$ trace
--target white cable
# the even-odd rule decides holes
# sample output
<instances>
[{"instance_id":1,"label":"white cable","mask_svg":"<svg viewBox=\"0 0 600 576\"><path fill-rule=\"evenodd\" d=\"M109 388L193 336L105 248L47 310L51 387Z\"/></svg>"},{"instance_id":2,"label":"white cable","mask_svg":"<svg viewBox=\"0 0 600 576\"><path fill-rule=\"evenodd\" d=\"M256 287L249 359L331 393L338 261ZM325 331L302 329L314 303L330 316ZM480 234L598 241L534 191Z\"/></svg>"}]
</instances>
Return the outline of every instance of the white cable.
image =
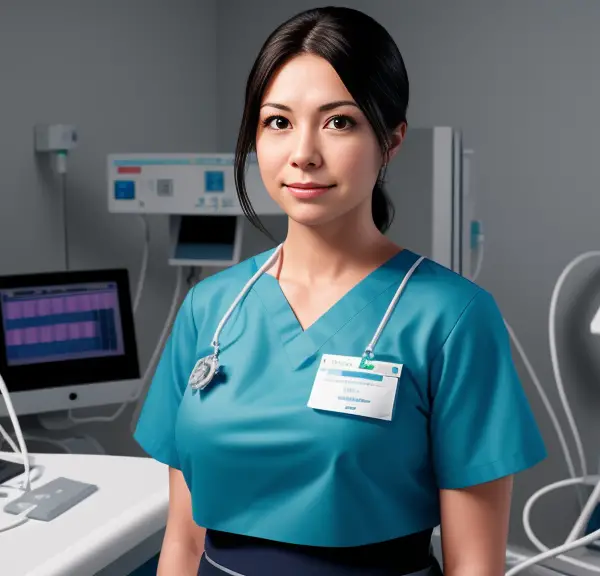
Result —
<instances>
[{"instance_id":1,"label":"white cable","mask_svg":"<svg viewBox=\"0 0 600 576\"><path fill-rule=\"evenodd\" d=\"M28 520L27 514L37 508L37 504L25 510L17 515L14 521L6 525L0 525L0 533L9 530L18 526L24 523Z\"/></svg>"},{"instance_id":2,"label":"white cable","mask_svg":"<svg viewBox=\"0 0 600 576\"><path fill-rule=\"evenodd\" d=\"M564 561L568 561L573 564L588 570L599 571L598 567L583 562L579 563L575 560L565 556L561 556L561 554L586 545L592 543L600 537L600 529L582 538L571 543L565 544L553 549L535 556L525 561L517 566L506 572L505 576L513 576L532 566L550 558L559 557Z\"/></svg>"},{"instance_id":3,"label":"white cable","mask_svg":"<svg viewBox=\"0 0 600 576\"><path fill-rule=\"evenodd\" d=\"M565 542L568 543L576 540L585 529L596 507L600 502L600 477L591 494Z\"/></svg>"},{"instance_id":4,"label":"white cable","mask_svg":"<svg viewBox=\"0 0 600 576\"><path fill-rule=\"evenodd\" d=\"M568 445L562 427L554 410L525 352L514 331L505 319L504 322L510 336L518 352L522 359L526 369L549 415L554 428L558 436L561 447L567 466L571 478L576 477L576 472Z\"/></svg>"},{"instance_id":5,"label":"white cable","mask_svg":"<svg viewBox=\"0 0 600 576\"><path fill-rule=\"evenodd\" d=\"M580 484L587 475L583 450L579 449L579 455L583 470L583 479L576 479L576 472L568 446L561 426L549 400L524 350L511 326L505 321L505 325L514 344L524 363L526 369L538 392L549 415L558 437L572 481L562 481L559 486L575 484ZM555 319L558 296L563 283L569 272L579 263L588 257L600 255L600 252L589 252L573 260L565 269L559 278L553 292L549 316L551 349L552 362L557 384L563 405L572 425L572 430L579 448L581 448L581 443L577 428L571 414L560 374L554 334ZM574 526L565 544L574 542L593 512L596 503L600 498L600 481L593 494L588 500ZM538 497L553 489L546 487L537 493L528 501L524 515L525 531L532 542L542 553L546 553L550 550L542 544L535 536L529 524L529 509ZM474 282L481 271L483 248L483 242L480 242L478 264L473 278ZM561 559L576 566L590 569L590 564L563 556ZM600 572L598 568L591 566L592 571ZM546 558L539 558L539 562Z\"/></svg>"},{"instance_id":6,"label":"white cable","mask_svg":"<svg viewBox=\"0 0 600 576\"><path fill-rule=\"evenodd\" d=\"M371 341L366 348L363 355L370 358L378 341L404 289L415 270L425 258L421 256L411 267L404 277L384 315Z\"/></svg>"},{"instance_id":7,"label":"white cable","mask_svg":"<svg viewBox=\"0 0 600 576\"><path fill-rule=\"evenodd\" d=\"M537 390L550 417L558 436L571 478L570 480L562 480L556 487L582 483L583 479L575 478L575 470L569 449L561 426L549 400L530 363L522 347L510 325L505 321L506 326L513 341ZM526 534L540 552L545 553L550 550L535 537L529 523L529 511L532 505L538 497L554 489L547 486L543 488L530 498L525 508L523 521ZM587 505L582 512L572 531L577 536L580 532L579 528L582 523L586 523L594 509L588 512ZM562 556L561 560L576 566L586 568L600 573L600 569L594 567L584 562ZM574 538L564 543L575 542ZM539 562L546 558L540 557Z\"/></svg>"},{"instance_id":8,"label":"white cable","mask_svg":"<svg viewBox=\"0 0 600 576\"><path fill-rule=\"evenodd\" d=\"M569 471L572 476L571 480L562 481L543 488L534 494L525 505L523 522L526 533L531 542L543 553L550 554L559 550L558 555L573 548L564 548L575 543L579 543L577 547L596 540L600 537L600 530L593 533L582 539L577 540L578 536L583 530L600 499L600 479L587 501L563 546L551 552L534 534L530 524L529 515L531 508L538 498L554 489L565 486L586 483L588 479L587 465L580 435L569 404L560 370L556 340L556 313L560 291L570 272L579 264L592 257L600 257L600 251L590 251L576 257L564 268L555 285L552 295L548 322L551 360L556 383L561 401L575 440L583 476L576 479L572 469L572 462L569 466ZM591 564L565 556L560 556L562 561L581 568L595 572L600 574L600 568ZM539 556L539 561L546 559Z\"/></svg>"},{"instance_id":9,"label":"white cable","mask_svg":"<svg viewBox=\"0 0 600 576\"><path fill-rule=\"evenodd\" d=\"M140 220L142 223L144 235L144 243L141 266L134 296L133 303L133 313L136 313L140 303L146 278L149 255L149 247L150 241L149 226L145 215L141 215ZM116 413L111 416L100 416L96 417L80 418L73 415L73 408L68 411L68 420L74 424L80 424L96 422L112 422L119 418L130 402L137 400L137 389L131 400L122 404L119 408ZM143 388L143 379L140 387Z\"/></svg>"},{"instance_id":10,"label":"white cable","mask_svg":"<svg viewBox=\"0 0 600 576\"><path fill-rule=\"evenodd\" d=\"M30 467L31 473L30 479L32 484L42 477L45 467L41 465L35 465L35 464ZM0 485L0 492L7 490L13 490L22 493L28 492L20 485L14 485L6 483ZM5 457L4 459L9 462L16 462L13 460ZM18 459L20 462L20 453L17 453ZM6 481L11 483L12 480Z\"/></svg>"},{"instance_id":11,"label":"white cable","mask_svg":"<svg viewBox=\"0 0 600 576\"><path fill-rule=\"evenodd\" d=\"M74 417L69 410L69 419L75 424L100 423L108 423L113 422L120 417L126 408L133 402L139 399L143 392L149 379L155 364L169 334L171 326L178 309L181 290L183 282L183 276L182 267L177 267L176 286L171 305L161 336L143 376L139 384L136 388L130 399L122 404L115 413L109 416L95 416L83 418Z\"/></svg>"},{"instance_id":12,"label":"white cable","mask_svg":"<svg viewBox=\"0 0 600 576\"><path fill-rule=\"evenodd\" d=\"M30 486L30 468L29 457L26 445L18 419L14 410L8 389L1 374L0 375L0 391L5 400L5 403L18 441L18 445L20 449L20 453L25 469L25 489L28 490Z\"/></svg>"},{"instance_id":13,"label":"white cable","mask_svg":"<svg viewBox=\"0 0 600 576\"><path fill-rule=\"evenodd\" d=\"M148 222L145 215L140 215L140 219L144 230L144 243L142 259L138 280L133 302L133 311L135 315L139 305L145 282L149 257L149 249L150 239Z\"/></svg>"},{"instance_id":14,"label":"white cable","mask_svg":"<svg viewBox=\"0 0 600 576\"><path fill-rule=\"evenodd\" d=\"M218 348L218 342L221 331L231 315L241 300L246 294L250 288L265 271L271 267L276 260L284 245L280 244L271 256L251 278L245 285L229 308L221 320L214 334L212 344L216 348Z\"/></svg>"},{"instance_id":15,"label":"white cable","mask_svg":"<svg viewBox=\"0 0 600 576\"><path fill-rule=\"evenodd\" d=\"M565 552L588 544L600 538L600 530L595 531L583 538L570 542L566 542L561 546L551 550L542 543L536 536L531 527L530 516L533 506L539 498L552 491L561 488L579 484L588 480L586 477L562 480L546 486L539 490L530 497L525 506L523 512L523 523L526 534L529 539L542 554L533 558L539 559L534 564L551 557L558 556L558 559L564 562L593 572L600 573L600 567L592 565L588 563L565 556L560 556ZM597 498L600 485L600 479L594 492Z\"/></svg>"},{"instance_id":16,"label":"white cable","mask_svg":"<svg viewBox=\"0 0 600 576\"><path fill-rule=\"evenodd\" d=\"M573 259L563 270L555 286L552 296L549 317L549 330L550 350L555 379L562 404L574 437L580 461L583 478L588 475L584 451L578 429L572 414L560 372L556 342L555 327L556 322L555 319L559 293L569 273L581 262L592 257L600 257L600 251L589 251Z\"/></svg>"},{"instance_id":17,"label":"white cable","mask_svg":"<svg viewBox=\"0 0 600 576\"><path fill-rule=\"evenodd\" d=\"M509 323L504 318L504 323L511 339L524 364L525 367L537 391L541 398L543 404L550 417L551 422L557 434L570 476L576 478L576 472L568 445L562 427L549 399L543 388L523 347ZM478 265L472 280L474 283L481 270L483 261L484 236L480 233L478 248L479 254Z\"/></svg>"},{"instance_id":18,"label":"white cable","mask_svg":"<svg viewBox=\"0 0 600 576\"><path fill-rule=\"evenodd\" d=\"M15 453L19 453L19 449L14 441L1 425L0 426L0 433L11 448ZM1 443L0 446L1 448Z\"/></svg>"}]
</instances>

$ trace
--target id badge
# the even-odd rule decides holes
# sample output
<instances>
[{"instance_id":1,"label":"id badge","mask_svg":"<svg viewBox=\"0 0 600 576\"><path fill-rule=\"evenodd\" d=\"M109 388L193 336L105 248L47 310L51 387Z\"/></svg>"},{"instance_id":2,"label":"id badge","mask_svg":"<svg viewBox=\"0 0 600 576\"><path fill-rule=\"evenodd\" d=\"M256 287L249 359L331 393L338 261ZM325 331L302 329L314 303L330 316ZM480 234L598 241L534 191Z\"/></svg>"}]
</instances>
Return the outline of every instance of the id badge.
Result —
<instances>
[{"instance_id":1,"label":"id badge","mask_svg":"<svg viewBox=\"0 0 600 576\"><path fill-rule=\"evenodd\" d=\"M355 415L383 420L391 421L396 395L396 391L403 364L375 361L364 362L361 358L335 355L323 355L313 385L307 406L311 408Z\"/></svg>"}]
</instances>

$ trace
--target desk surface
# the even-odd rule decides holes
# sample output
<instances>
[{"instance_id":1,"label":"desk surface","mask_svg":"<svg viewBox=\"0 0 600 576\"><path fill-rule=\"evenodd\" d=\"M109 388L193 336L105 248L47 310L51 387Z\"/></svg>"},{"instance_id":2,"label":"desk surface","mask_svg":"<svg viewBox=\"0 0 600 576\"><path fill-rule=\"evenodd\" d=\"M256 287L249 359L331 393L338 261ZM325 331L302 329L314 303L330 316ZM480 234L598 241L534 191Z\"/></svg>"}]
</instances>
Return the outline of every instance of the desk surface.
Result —
<instances>
[{"instance_id":1,"label":"desk surface","mask_svg":"<svg viewBox=\"0 0 600 576\"><path fill-rule=\"evenodd\" d=\"M42 465L42 476L31 484L35 488L60 476L98 485L98 491L50 522L31 520L6 532L0 532L0 573L16 576L92 576L165 527L168 508L168 467L148 458L95 455L51 454L32 454L33 465ZM0 526L14 520L15 516L0 511ZM21 493L11 490L9 498L0 500L1 507ZM0 452L0 457L14 458L14 453ZM12 479L6 485L14 485L17 479Z\"/></svg>"}]
</instances>

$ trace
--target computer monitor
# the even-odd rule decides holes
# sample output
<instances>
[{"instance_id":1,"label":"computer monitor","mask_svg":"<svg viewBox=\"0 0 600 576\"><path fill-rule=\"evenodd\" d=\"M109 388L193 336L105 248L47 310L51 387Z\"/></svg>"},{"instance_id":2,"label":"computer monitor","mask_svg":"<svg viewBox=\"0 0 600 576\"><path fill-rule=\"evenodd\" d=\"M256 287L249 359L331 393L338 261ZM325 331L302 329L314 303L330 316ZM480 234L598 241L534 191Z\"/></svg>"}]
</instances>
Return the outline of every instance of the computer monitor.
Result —
<instances>
[{"instance_id":1,"label":"computer monitor","mask_svg":"<svg viewBox=\"0 0 600 576\"><path fill-rule=\"evenodd\" d=\"M111 269L109 270L75 271L8 276L0 276L0 370L10 394L17 415L34 414L119 403L130 400L139 385L140 373L127 269ZM4 401L0 403L0 416L8 415Z\"/></svg>"}]
</instances>

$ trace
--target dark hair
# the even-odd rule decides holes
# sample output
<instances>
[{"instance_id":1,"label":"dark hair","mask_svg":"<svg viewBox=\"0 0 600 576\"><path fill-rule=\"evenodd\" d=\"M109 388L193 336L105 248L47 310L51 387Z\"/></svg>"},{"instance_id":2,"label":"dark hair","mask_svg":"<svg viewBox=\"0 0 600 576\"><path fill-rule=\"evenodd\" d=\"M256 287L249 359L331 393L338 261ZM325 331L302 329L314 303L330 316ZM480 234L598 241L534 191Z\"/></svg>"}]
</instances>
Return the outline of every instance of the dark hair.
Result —
<instances>
[{"instance_id":1,"label":"dark hair","mask_svg":"<svg viewBox=\"0 0 600 576\"><path fill-rule=\"evenodd\" d=\"M268 84L275 72L292 57L302 54L312 54L322 57L331 64L373 128L382 151L386 152L390 144L390 135L406 118L409 96L409 83L403 59L394 41L385 28L372 18L357 10L340 7L322 7L301 12L278 27L268 38L262 47L247 80L244 109L235 154L235 181L239 200L244 213L251 223L272 238L254 211L248 197L245 185L245 174L248 155L255 151L256 135L262 99ZM374 223L381 232L385 232L393 220L394 208L383 187L385 169L377 180L372 197L372 212Z\"/></svg>"}]
</instances>

